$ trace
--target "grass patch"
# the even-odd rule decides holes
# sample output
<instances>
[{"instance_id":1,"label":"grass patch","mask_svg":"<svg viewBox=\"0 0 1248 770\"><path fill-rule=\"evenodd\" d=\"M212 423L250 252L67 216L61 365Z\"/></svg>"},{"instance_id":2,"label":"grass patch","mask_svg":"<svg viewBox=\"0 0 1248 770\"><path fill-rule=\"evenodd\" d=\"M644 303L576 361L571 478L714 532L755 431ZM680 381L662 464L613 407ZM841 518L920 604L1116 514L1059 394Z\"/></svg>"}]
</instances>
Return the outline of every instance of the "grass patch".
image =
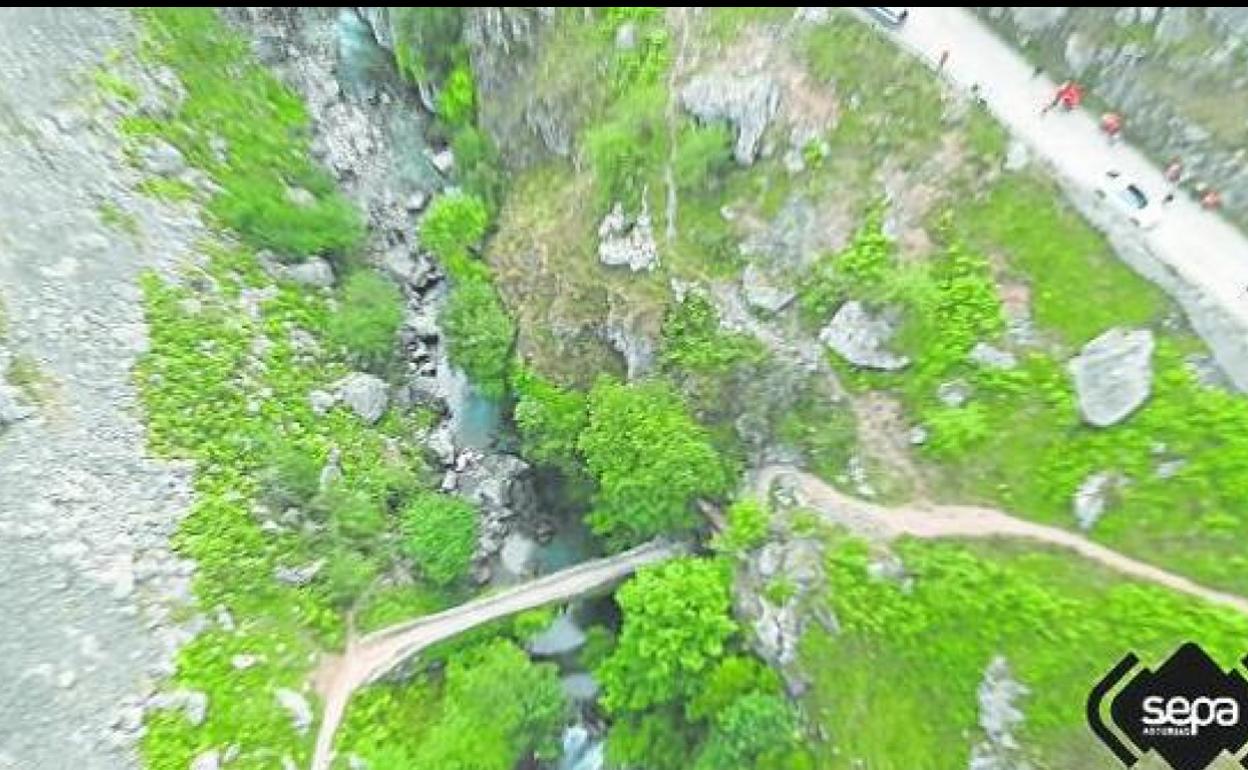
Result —
<instances>
[{"instance_id":1,"label":"grass patch","mask_svg":"<svg viewBox=\"0 0 1248 770\"><path fill-rule=\"evenodd\" d=\"M291 260L318 253L345 253L359 245L364 228L357 210L337 192L329 175L309 158L309 115L296 94L253 60L246 40L223 24L215 10L207 8L157 8L140 11L145 33L142 54L146 60L177 70L187 96L169 122L140 117L128 119L124 127L131 136L158 135L177 146L190 164L208 173L222 188L207 204L208 211L252 246L272 249ZM313 195L311 204L289 195L290 188L302 188ZM223 161L214 145L223 140L227 151Z\"/></svg>"},{"instance_id":2,"label":"grass patch","mask_svg":"<svg viewBox=\"0 0 1248 770\"><path fill-rule=\"evenodd\" d=\"M113 228L132 237L138 237L140 232L137 218L132 214L122 209L110 201L105 201L98 204L97 213L102 224L108 227Z\"/></svg>"},{"instance_id":3,"label":"grass patch","mask_svg":"<svg viewBox=\"0 0 1248 770\"><path fill-rule=\"evenodd\" d=\"M1010 269L1025 278L1031 287L1033 317L1039 326L1057 333L1066 345L1080 345L1116 324L1139 325L1155 321L1166 308L1162 292L1142 279L1116 258L1105 239L1064 203L1054 185L1032 177L1012 176L1003 178L987 195L957 213L954 221L969 243L987 254L1000 253Z\"/></svg>"},{"instance_id":4,"label":"grass patch","mask_svg":"<svg viewBox=\"0 0 1248 770\"><path fill-rule=\"evenodd\" d=\"M11 358L4 374L6 380L20 391L29 402L42 405L47 404L53 397L55 384L51 377L44 372L37 361L32 357L26 354L19 353Z\"/></svg>"},{"instance_id":5,"label":"grass patch","mask_svg":"<svg viewBox=\"0 0 1248 770\"><path fill-rule=\"evenodd\" d=\"M915 579L913 590L905 593L897 583L867 577L867 545L861 541L837 540L829 558L829 599L843 630L835 636L814 629L803 642L803 662L816 681L805 702L811 714L831 729L830 741L816 746L819 768L964 768L973 743L980 740L976 689L991 658L1003 654L1016 678L1032 690L1019 704L1026 718L1017 734L1028 755L1051 767L1108 767L1109 756L1087 731L1082 710L1090 685L1130 649L1151 665L1167 657L1182 641L1195 640L1228 666L1240 653L1248 622L1235 614L1155 587L1131 582L1067 554L1016 545L900 542L896 549Z\"/></svg>"},{"instance_id":6,"label":"grass patch","mask_svg":"<svg viewBox=\"0 0 1248 770\"><path fill-rule=\"evenodd\" d=\"M150 177L139 181L136 185L136 189L140 192L156 199L176 203L181 203L192 201L196 198L196 190L191 184L181 179L160 177Z\"/></svg>"}]
</instances>

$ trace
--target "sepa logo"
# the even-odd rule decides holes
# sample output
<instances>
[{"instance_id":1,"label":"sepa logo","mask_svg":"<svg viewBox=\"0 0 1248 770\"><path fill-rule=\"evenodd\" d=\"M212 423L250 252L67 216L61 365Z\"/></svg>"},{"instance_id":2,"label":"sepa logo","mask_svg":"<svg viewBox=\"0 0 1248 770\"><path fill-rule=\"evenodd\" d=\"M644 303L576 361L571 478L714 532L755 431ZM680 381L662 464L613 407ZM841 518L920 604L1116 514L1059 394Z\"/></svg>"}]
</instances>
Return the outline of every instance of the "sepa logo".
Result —
<instances>
[{"instance_id":1,"label":"sepa logo","mask_svg":"<svg viewBox=\"0 0 1248 770\"><path fill-rule=\"evenodd\" d=\"M1130 653L1093 688L1087 703L1087 716L1091 729L1127 767L1133 766L1145 752L1153 751L1166 761L1173 770L1204 770L1224 751L1236 758L1248 742L1248 681L1235 668L1225 672L1198 645L1189 642L1183 645L1155 671L1145 667L1135 670L1140 659ZM1110 725L1106 723L1103 712L1107 702ZM1239 763L1248 770L1247 754Z\"/></svg>"}]
</instances>

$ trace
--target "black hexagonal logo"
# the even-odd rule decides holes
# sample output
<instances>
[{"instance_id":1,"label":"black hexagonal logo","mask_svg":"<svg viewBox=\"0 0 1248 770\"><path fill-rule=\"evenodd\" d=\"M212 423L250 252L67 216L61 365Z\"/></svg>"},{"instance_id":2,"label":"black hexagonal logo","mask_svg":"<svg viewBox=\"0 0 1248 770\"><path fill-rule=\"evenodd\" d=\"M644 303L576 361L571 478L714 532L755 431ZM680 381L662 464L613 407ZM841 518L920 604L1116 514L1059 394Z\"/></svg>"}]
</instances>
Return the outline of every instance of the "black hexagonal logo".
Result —
<instances>
[{"instance_id":1,"label":"black hexagonal logo","mask_svg":"<svg viewBox=\"0 0 1248 770\"><path fill-rule=\"evenodd\" d=\"M1133 654L1128 654L1093 689L1087 702L1087 718L1093 731L1127 767L1133 766L1143 754L1153 751L1166 761L1173 770L1204 770L1224 751L1236 758L1248 742L1248 682L1237 669L1224 670L1196 644L1190 642L1181 646L1155 672L1145 666L1128 678L1140 660ZM1104 722L1102 711L1105 699L1117 688L1108 709L1111 722L1118 734ZM1239 761L1248 770L1248 755Z\"/></svg>"}]
</instances>

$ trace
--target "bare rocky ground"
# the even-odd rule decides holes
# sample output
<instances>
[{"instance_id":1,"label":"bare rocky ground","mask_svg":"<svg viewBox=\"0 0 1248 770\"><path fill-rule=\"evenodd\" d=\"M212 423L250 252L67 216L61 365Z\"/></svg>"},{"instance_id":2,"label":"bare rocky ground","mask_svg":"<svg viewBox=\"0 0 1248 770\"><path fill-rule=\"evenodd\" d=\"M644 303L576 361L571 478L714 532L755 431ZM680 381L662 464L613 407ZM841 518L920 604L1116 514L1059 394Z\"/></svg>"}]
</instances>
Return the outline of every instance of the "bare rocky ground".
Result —
<instances>
[{"instance_id":1,"label":"bare rocky ground","mask_svg":"<svg viewBox=\"0 0 1248 770\"><path fill-rule=\"evenodd\" d=\"M0 365L18 356L37 365L42 397L30 417L0 430L0 729L0 770L111 770L133 766L144 696L171 666L171 654L188 633L172 621L170 611L187 600L192 566L169 553L169 538L189 503L189 469L149 458L131 368L147 344L138 279L148 269L167 270L186 257L201 231L197 218L131 192L141 175L129 166L90 76L109 50L131 45L132 21L124 12L86 9L7 9L0 11L0 296L8 326L0 338ZM101 208L122 214L109 225L101 219Z\"/></svg>"}]
</instances>

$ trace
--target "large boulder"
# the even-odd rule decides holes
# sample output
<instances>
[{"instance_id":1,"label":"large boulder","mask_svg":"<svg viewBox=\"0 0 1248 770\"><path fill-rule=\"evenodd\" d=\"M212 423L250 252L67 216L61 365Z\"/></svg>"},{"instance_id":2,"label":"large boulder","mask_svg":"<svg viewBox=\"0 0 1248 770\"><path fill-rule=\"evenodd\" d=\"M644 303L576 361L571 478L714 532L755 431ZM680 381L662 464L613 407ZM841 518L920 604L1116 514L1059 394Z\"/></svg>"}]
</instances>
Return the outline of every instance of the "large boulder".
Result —
<instances>
[{"instance_id":1,"label":"large boulder","mask_svg":"<svg viewBox=\"0 0 1248 770\"><path fill-rule=\"evenodd\" d=\"M515 577L527 577L531 575L534 569L537 551L537 542L521 532L512 532L503 540L499 555L501 566L506 572Z\"/></svg>"},{"instance_id":2,"label":"large boulder","mask_svg":"<svg viewBox=\"0 0 1248 770\"><path fill-rule=\"evenodd\" d=\"M1006 660L999 656L989 662L977 691L979 711L979 725L985 738L973 746L968 770L1024 770L1030 766L1020 748L1015 732L1024 720L1024 715L1019 706L1019 701L1030 693L1028 688L1013 678Z\"/></svg>"},{"instance_id":3,"label":"large boulder","mask_svg":"<svg viewBox=\"0 0 1248 770\"><path fill-rule=\"evenodd\" d=\"M746 268L742 276L742 289L745 300L753 308L769 313L776 313L790 304L796 298L796 293L792 288L779 286L771 275L755 264L751 263Z\"/></svg>"},{"instance_id":4,"label":"large boulder","mask_svg":"<svg viewBox=\"0 0 1248 770\"><path fill-rule=\"evenodd\" d=\"M33 412L28 408L19 403L16 390L0 382L0 428L27 418Z\"/></svg>"},{"instance_id":5,"label":"large boulder","mask_svg":"<svg viewBox=\"0 0 1248 770\"><path fill-rule=\"evenodd\" d=\"M681 104L699 120L705 122L723 120L730 122L737 133L733 156L740 165L751 165L757 156L762 136L779 107L780 89L773 79L764 75L736 76L725 74L704 74L692 78L680 92Z\"/></svg>"},{"instance_id":6,"label":"large boulder","mask_svg":"<svg viewBox=\"0 0 1248 770\"><path fill-rule=\"evenodd\" d=\"M586 643L586 635L568 612L559 614L547 628L529 640L525 647L529 653L536 656L549 657L561 656L576 651Z\"/></svg>"},{"instance_id":7,"label":"large boulder","mask_svg":"<svg viewBox=\"0 0 1248 770\"><path fill-rule=\"evenodd\" d=\"M300 733L307 733L314 720L314 713L310 704L302 694L289 689L279 688L274 693L276 700L290 715L294 728Z\"/></svg>"},{"instance_id":8,"label":"large boulder","mask_svg":"<svg viewBox=\"0 0 1248 770\"><path fill-rule=\"evenodd\" d=\"M1080 411L1086 423L1099 427L1112 426L1124 420L1144 403L1151 393L1153 338L1151 331L1113 328L1086 344L1080 354L1070 361L1068 367L1074 381Z\"/></svg>"},{"instance_id":9,"label":"large boulder","mask_svg":"<svg viewBox=\"0 0 1248 770\"><path fill-rule=\"evenodd\" d=\"M598 254L601 263L608 266L626 266L635 273L642 270L651 271L658 267L659 259L649 214L644 208L638 217L631 221L625 214L622 206L617 202L600 224Z\"/></svg>"},{"instance_id":10,"label":"large boulder","mask_svg":"<svg viewBox=\"0 0 1248 770\"><path fill-rule=\"evenodd\" d=\"M889 351L886 347L896 333L898 320L896 314L888 310L874 314L858 301L848 301L842 305L831 321L819 334L820 341L853 365L865 368L892 371L903 369L910 364L909 358Z\"/></svg>"},{"instance_id":11,"label":"large boulder","mask_svg":"<svg viewBox=\"0 0 1248 770\"><path fill-rule=\"evenodd\" d=\"M385 412L388 405L388 388L384 380L374 375L355 371L337 383L336 389L338 396L360 419L369 424L376 423Z\"/></svg>"},{"instance_id":12,"label":"large boulder","mask_svg":"<svg viewBox=\"0 0 1248 770\"><path fill-rule=\"evenodd\" d=\"M333 287L335 280L334 272L328 261L318 257L311 257L300 263L290 266L286 271L286 276L292 281L304 285L321 288Z\"/></svg>"}]
</instances>

